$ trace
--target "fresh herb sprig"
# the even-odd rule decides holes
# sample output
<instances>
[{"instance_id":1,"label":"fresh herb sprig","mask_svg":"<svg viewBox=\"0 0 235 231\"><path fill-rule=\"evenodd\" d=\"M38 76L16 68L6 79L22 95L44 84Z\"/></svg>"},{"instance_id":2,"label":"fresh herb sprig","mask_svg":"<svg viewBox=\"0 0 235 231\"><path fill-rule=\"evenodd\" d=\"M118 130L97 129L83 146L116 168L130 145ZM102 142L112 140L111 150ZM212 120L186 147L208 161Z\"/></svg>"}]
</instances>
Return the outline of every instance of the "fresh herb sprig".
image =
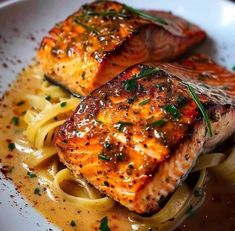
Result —
<instances>
[{"instance_id":1,"label":"fresh herb sprig","mask_svg":"<svg viewBox=\"0 0 235 231\"><path fill-rule=\"evenodd\" d=\"M203 105L195 92L194 88L188 84L187 83L187 87L189 91L191 96L199 108L201 112L208 129L209 135L211 138L213 135L213 133L211 124L207 113Z\"/></svg>"},{"instance_id":2,"label":"fresh herb sprig","mask_svg":"<svg viewBox=\"0 0 235 231\"><path fill-rule=\"evenodd\" d=\"M99 34L99 33L95 28L91 27L86 24L85 24L77 17L75 17L74 20L75 23L81 26L88 31L93 33L98 36Z\"/></svg>"},{"instance_id":3,"label":"fresh herb sprig","mask_svg":"<svg viewBox=\"0 0 235 231\"><path fill-rule=\"evenodd\" d=\"M86 15L92 16L96 16L109 17L115 17L128 18L129 16L125 14L119 12L113 11L107 11L99 12L90 11L86 12Z\"/></svg>"},{"instance_id":4,"label":"fresh herb sprig","mask_svg":"<svg viewBox=\"0 0 235 231\"><path fill-rule=\"evenodd\" d=\"M142 11L135 8L131 7L127 5L125 5L125 8L134 14L138 15L140 17L151 21L158 24L164 25L168 25L168 24L164 19L154 16Z\"/></svg>"},{"instance_id":5,"label":"fresh herb sprig","mask_svg":"<svg viewBox=\"0 0 235 231\"><path fill-rule=\"evenodd\" d=\"M132 76L132 78L126 81L125 80L124 88L126 91L131 92L134 90L136 90L138 87L139 86L137 80L141 79L142 78L156 74L160 71L160 69L156 67L150 67L148 68L144 68L137 74Z\"/></svg>"}]
</instances>

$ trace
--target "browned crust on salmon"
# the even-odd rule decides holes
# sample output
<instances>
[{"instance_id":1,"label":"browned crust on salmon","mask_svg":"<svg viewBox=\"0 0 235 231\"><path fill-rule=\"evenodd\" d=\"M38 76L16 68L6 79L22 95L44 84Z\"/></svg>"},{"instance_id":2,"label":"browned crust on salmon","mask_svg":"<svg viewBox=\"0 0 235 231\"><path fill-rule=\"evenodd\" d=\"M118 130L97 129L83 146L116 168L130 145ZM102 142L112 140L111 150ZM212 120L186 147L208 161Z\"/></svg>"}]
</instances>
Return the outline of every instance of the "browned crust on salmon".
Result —
<instances>
[{"instance_id":1,"label":"browned crust on salmon","mask_svg":"<svg viewBox=\"0 0 235 231\"><path fill-rule=\"evenodd\" d=\"M151 21L141 18L131 12L123 5L119 3L110 1L98 1L93 3L82 6L79 10L62 22L56 25L43 40L38 52L38 59L47 78L56 82L65 87L75 94L86 95L101 85L105 83L128 67L134 64L145 61L156 61L171 60L180 55L191 47L201 42L205 37L205 32L198 27L184 20L165 12L156 12L152 13L167 22L168 25L156 24ZM126 17L112 17L92 15L87 15L99 12L106 12L112 10L117 13L124 15Z\"/></svg>"},{"instance_id":2,"label":"browned crust on salmon","mask_svg":"<svg viewBox=\"0 0 235 231\"><path fill-rule=\"evenodd\" d=\"M102 192L113 198L131 210L141 214L158 211L160 198L172 193L194 164L203 147L208 143L213 144L213 141L220 142L234 132L235 128L234 117L235 109L230 98L225 96L220 99L213 95L208 97L206 88L198 88L192 83L201 101L205 106L210 118L215 135L210 139L207 134L207 128L196 104L189 94L186 84L178 78L150 65L137 65L130 68L114 79L93 92L81 102L72 116L57 132L55 143L62 161L75 175L80 174L90 183ZM133 89L129 91L126 84L133 80L133 76L137 76L144 71L155 68L156 72L154 75L139 79Z\"/></svg>"}]
</instances>

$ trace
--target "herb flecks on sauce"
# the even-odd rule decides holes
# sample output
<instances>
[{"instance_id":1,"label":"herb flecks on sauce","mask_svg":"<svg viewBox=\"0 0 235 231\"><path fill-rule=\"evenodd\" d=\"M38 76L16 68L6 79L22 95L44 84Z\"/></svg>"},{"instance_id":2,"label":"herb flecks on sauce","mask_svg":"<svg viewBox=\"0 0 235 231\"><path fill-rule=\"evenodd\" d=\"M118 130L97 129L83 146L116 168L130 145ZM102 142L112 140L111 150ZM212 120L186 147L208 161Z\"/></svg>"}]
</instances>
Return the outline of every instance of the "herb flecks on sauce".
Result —
<instances>
[{"instance_id":1,"label":"herb flecks on sauce","mask_svg":"<svg viewBox=\"0 0 235 231\"><path fill-rule=\"evenodd\" d=\"M67 104L67 102L63 102L59 105L62 107L65 107Z\"/></svg>"},{"instance_id":2,"label":"herb flecks on sauce","mask_svg":"<svg viewBox=\"0 0 235 231\"><path fill-rule=\"evenodd\" d=\"M13 143L9 143L8 146L9 151L13 151L15 148L15 144Z\"/></svg>"},{"instance_id":3,"label":"herb flecks on sauce","mask_svg":"<svg viewBox=\"0 0 235 231\"><path fill-rule=\"evenodd\" d=\"M19 124L19 117L13 117L12 119L12 123L16 126L20 125Z\"/></svg>"},{"instance_id":4,"label":"herb flecks on sauce","mask_svg":"<svg viewBox=\"0 0 235 231\"><path fill-rule=\"evenodd\" d=\"M106 216L103 218L102 218L99 228L100 231L111 231L110 227L109 229L108 221L108 217Z\"/></svg>"},{"instance_id":5,"label":"herb flecks on sauce","mask_svg":"<svg viewBox=\"0 0 235 231\"><path fill-rule=\"evenodd\" d=\"M27 172L28 177L31 178L36 178L37 176L35 173L31 172Z\"/></svg>"}]
</instances>

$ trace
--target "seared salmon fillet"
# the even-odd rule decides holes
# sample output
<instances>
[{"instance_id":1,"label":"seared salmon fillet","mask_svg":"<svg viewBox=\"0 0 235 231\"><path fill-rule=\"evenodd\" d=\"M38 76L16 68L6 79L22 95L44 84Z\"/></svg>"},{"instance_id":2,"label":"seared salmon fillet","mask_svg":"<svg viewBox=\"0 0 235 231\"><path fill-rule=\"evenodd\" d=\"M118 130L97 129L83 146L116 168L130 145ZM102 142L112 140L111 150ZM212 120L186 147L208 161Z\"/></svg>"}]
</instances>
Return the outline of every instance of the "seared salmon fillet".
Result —
<instances>
[{"instance_id":1,"label":"seared salmon fillet","mask_svg":"<svg viewBox=\"0 0 235 231\"><path fill-rule=\"evenodd\" d=\"M207 88L203 86L198 87L193 81L184 81L172 74L168 73L161 68L152 65L138 64L128 69L109 82L94 91L81 102L71 117L57 131L55 142L61 161L76 175L81 175L91 184L103 193L111 197L129 209L140 214L152 213L160 209L160 201L174 191L194 165L197 158L203 149L211 149L217 143L222 141L231 135L235 130L235 101L228 96L218 97L212 93L208 94ZM209 136L209 130L197 105L187 89L191 86L204 106L210 119L213 136Z\"/></svg>"},{"instance_id":2,"label":"seared salmon fillet","mask_svg":"<svg viewBox=\"0 0 235 231\"><path fill-rule=\"evenodd\" d=\"M149 20L135 12L136 10L120 3L109 1L97 1L90 4L83 5L79 10L70 16L64 21L55 25L50 31L48 36L44 37L41 43L37 56L44 73L49 80L62 86L75 94L84 96L110 80L129 66L145 61L161 61L172 60L180 55L193 46L201 42L205 37L205 32L198 27L184 20L169 13L163 12L150 12L155 16L154 21L151 17Z\"/></svg>"}]
</instances>

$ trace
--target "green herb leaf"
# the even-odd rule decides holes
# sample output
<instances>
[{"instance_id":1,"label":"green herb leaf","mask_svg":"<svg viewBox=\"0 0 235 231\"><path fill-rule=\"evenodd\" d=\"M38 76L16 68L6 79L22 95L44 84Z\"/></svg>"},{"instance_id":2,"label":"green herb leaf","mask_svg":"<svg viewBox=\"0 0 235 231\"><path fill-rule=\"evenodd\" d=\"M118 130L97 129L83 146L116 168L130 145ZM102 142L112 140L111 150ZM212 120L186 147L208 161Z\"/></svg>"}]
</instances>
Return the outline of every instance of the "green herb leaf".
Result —
<instances>
[{"instance_id":1,"label":"green herb leaf","mask_svg":"<svg viewBox=\"0 0 235 231\"><path fill-rule=\"evenodd\" d=\"M72 220L70 223L70 225L71 227L75 227L76 225L75 221Z\"/></svg>"},{"instance_id":2,"label":"green herb leaf","mask_svg":"<svg viewBox=\"0 0 235 231\"><path fill-rule=\"evenodd\" d=\"M37 176L37 175L31 172L27 172L27 174L29 177L30 178L36 178Z\"/></svg>"},{"instance_id":3,"label":"green herb leaf","mask_svg":"<svg viewBox=\"0 0 235 231\"><path fill-rule=\"evenodd\" d=\"M125 81L124 85L124 89L129 92L133 92L131 91L138 89L140 85L138 84L137 80L145 77L157 74L160 70L159 68L154 67L150 67L148 68L144 68L137 74L131 77L133 78L130 79Z\"/></svg>"},{"instance_id":4,"label":"green herb leaf","mask_svg":"<svg viewBox=\"0 0 235 231\"><path fill-rule=\"evenodd\" d=\"M149 20L155 23L164 25L168 25L168 24L164 19L154 16L142 11L132 7L125 5L126 9L127 9L132 12L132 13L137 15L142 18Z\"/></svg>"},{"instance_id":5,"label":"green herb leaf","mask_svg":"<svg viewBox=\"0 0 235 231\"><path fill-rule=\"evenodd\" d=\"M82 22L81 21L78 17L75 17L74 20L75 23L81 26L88 31L94 33L95 35L99 35L99 32L95 29L94 28L89 26L86 24L85 24Z\"/></svg>"},{"instance_id":6,"label":"green herb leaf","mask_svg":"<svg viewBox=\"0 0 235 231\"><path fill-rule=\"evenodd\" d=\"M12 123L17 126L18 124L19 126L19 117L13 117L12 119Z\"/></svg>"},{"instance_id":7,"label":"green herb leaf","mask_svg":"<svg viewBox=\"0 0 235 231\"><path fill-rule=\"evenodd\" d=\"M150 101L150 99L146 99L142 101L138 104L141 106L148 104Z\"/></svg>"},{"instance_id":8,"label":"green herb leaf","mask_svg":"<svg viewBox=\"0 0 235 231\"><path fill-rule=\"evenodd\" d=\"M232 70L235 71L235 66L233 66Z\"/></svg>"},{"instance_id":9,"label":"green herb leaf","mask_svg":"<svg viewBox=\"0 0 235 231\"><path fill-rule=\"evenodd\" d=\"M9 143L8 145L8 149L11 151L13 151L15 148L15 144L13 143Z\"/></svg>"},{"instance_id":10,"label":"green herb leaf","mask_svg":"<svg viewBox=\"0 0 235 231\"><path fill-rule=\"evenodd\" d=\"M110 157L104 154L105 153L100 153L98 156L98 158L104 161L110 161Z\"/></svg>"},{"instance_id":11,"label":"green herb leaf","mask_svg":"<svg viewBox=\"0 0 235 231\"><path fill-rule=\"evenodd\" d=\"M52 100L51 99L51 96L47 96L44 98L48 101Z\"/></svg>"},{"instance_id":12,"label":"green herb leaf","mask_svg":"<svg viewBox=\"0 0 235 231\"><path fill-rule=\"evenodd\" d=\"M67 102L63 102L59 105L62 107L65 107L67 104Z\"/></svg>"},{"instance_id":13,"label":"green herb leaf","mask_svg":"<svg viewBox=\"0 0 235 231\"><path fill-rule=\"evenodd\" d=\"M146 126L149 127L155 127L153 126L161 127L165 125L167 121L162 119L160 120L158 120L151 123Z\"/></svg>"},{"instance_id":14,"label":"green herb leaf","mask_svg":"<svg viewBox=\"0 0 235 231\"><path fill-rule=\"evenodd\" d=\"M132 79L125 81L124 88L127 92L131 92L137 89L138 89L139 85L137 81L135 79Z\"/></svg>"},{"instance_id":15,"label":"green herb leaf","mask_svg":"<svg viewBox=\"0 0 235 231\"><path fill-rule=\"evenodd\" d=\"M103 219L102 217L101 223L99 227L99 230L102 231L111 231L108 225L108 219L106 215Z\"/></svg>"},{"instance_id":16,"label":"green herb leaf","mask_svg":"<svg viewBox=\"0 0 235 231\"><path fill-rule=\"evenodd\" d=\"M115 127L119 132L123 132L124 128L127 126L132 126L133 124L129 122L123 122L122 121L118 122L115 126Z\"/></svg>"},{"instance_id":17,"label":"green herb leaf","mask_svg":"<svg viewBox=\"0 0 235 231\"><path fill-rule=\"evenodd\" d=\"M40 189L39 188L35 188L34 193L36 195L37 195L41 196Z\"/></svg>"},{"instance_id":18,"label":"green herb leaf","mask_svg":"<svg viewBox=\"0 0 235 231\"><path fill-rule=\"evenodd\" d=\"M21 100L23 101L20 101L15 105L20 106L26 103L25 102L25 101Z\"/></svg>"},{"instance_id":19,"label":"green herb leaf","mask_svg":"<svg viewBox=\"0 0 235 231\"><path fill-rule=\"evenodd\" d=\"M180 117L180 113L177 108L173 105L167 105L163 107L163 110L166 112L170 113L174 119L176 119Z\"/></svg>"},{"instance_id":20,"label":"green herb leaf","mask_svg":"<svg viewBox=\"0 0 235 231\"><path fill-rule=\"evenodd\" d=\"M187 87L189 91L191 96L199 108L201 112L205 122L206 123L210 138L211 137L213 136L213 133L210 121L207 113L203 105L195 92L194 88L192 87L188 84L187 83Z\"/></svg>"}]
</instances>

